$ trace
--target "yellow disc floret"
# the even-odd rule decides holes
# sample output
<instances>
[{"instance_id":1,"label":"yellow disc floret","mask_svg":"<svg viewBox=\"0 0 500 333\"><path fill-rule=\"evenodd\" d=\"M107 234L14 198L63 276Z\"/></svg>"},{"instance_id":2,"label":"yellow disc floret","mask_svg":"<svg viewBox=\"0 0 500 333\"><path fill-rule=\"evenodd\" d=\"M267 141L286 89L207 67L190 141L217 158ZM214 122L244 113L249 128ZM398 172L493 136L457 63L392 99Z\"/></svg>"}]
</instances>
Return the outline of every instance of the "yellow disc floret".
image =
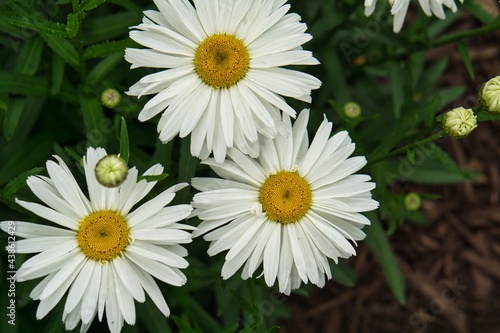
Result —
<instances>
[{"instance_id":1,"label":"yellow disc floret","mask_svg":"<svg viewBox=\"0 0 500 333\"><path fill-rule=\"evenodd\" d=\"M119 213L107 210L92 212L80 222L77 234L78 245L84 254L89 258L100 262L112 260L125 250L129 243L129 228L127 222Z\"/></svg>"},{"instance_id":2,"label":"yellow disc floret","mask_svg":"<svg viewBox=\"0 0 500 333\"><path fill-rule=\"evenodd\" d=\"M263 210L270 220L284 224L296 222L300 220L307 212L310 208L312 203L312 193L309 184L297 172L282 171L269 176L263 184L260 190L259 199Z\"/></svg>"},{"instance_id":3,"label":"yellow disc floret","mask_svg":"<svg viewBox=\"0 0 500 333\"><path fill-rule=\"evenodd\" d=\"M199 44L195 54L194 60L195 70L203 82L215 89L223 88L227 88L235 84L243 78L248 71L249 67L250 57L247 49L241 40L232 35L222 34L216 34L208 37Z\"/></svg>"}]
</instances>

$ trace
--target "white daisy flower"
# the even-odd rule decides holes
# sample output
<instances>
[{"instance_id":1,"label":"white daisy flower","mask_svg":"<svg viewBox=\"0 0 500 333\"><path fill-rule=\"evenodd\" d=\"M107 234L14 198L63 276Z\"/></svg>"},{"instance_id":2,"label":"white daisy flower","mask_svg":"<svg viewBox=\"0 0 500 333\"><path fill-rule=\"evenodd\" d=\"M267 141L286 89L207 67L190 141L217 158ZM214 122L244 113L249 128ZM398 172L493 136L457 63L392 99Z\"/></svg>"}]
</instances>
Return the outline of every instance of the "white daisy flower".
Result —
<instances>
[{"instance_id":1,"label":"white daisy flower","mask_svg":"<svg viewBox=\"0 0 500 333\"><path fill-rule=\"evenodd\" d=\"M170 311L156 282L152 277L175 286L186 284L186 277L179 269L188 267L188 262L183 258L188 253L180 244L191 242L191 235L187 231L195 228L177 222L186 218L193 208L189 205L165 206L173 199L177 191L189 185L185 183L173 186L136 209L131 209L150 192L156 182L137 181L138 172L135 167L130 169L127 179L118 187L108 188L100 185L95 176L94 169L98 161L106 155L106 150L89 148L84 159L84 167L90 200L85 196L65 163L56 155L57 163L49 160L46 165L49 177L33 176L28 178L27 183L31 190L45 205L17 200L18 204L37 215L58 225L57 227L18 221L5 221L0 223L1 229L7 232L14 224L16 235L25 239L16 241L16 253L39 253L22 264L16 274L17 281L24 281L46 276L31 292L30 297L35 300L40 300L36 315L38 320L45 317L63 297L67 294L62 318L67 330L73 330L82 320L81 332L86 332L97 313L101 322L105 310L110 332L120 332L124 321L133 326L136 318L134 301L145 302L145 291L163 314L168 317ZM158 164L146 171L144 175L162 174L163 167Z\"/></svg>"},{"instance_id":2,"label":"white daisy flower","mask_svg":"<svg viewBox=\"0 0 500 333\"><path fill-rule=\"evenodd\" d=\"M256 160L248 157L235 148L228 149L228 157L223 164L217 164L212 158L202 162L208 165L222 178L194 178L191 185L202 192L196 194L193 199L193 216L198 216L202 221L193 237L207 233L203 238L211 243L207 254L212 256L228 249L221 275L226 280L244 265L241 277L246 279L252 276L261 263L266 284L271 287L278 278L280 292L288 294L302 283L310 282L321 287L325 285L325 275L330 280L331 274L328 259L346 258L355 255L355 249L349 241L355 243L366 236L360 229L371 222L359 212L375 210L379 203L371 199L371 191L375 186L367 175L351 175L367 164L364 157L350 157L355 147L346 131L339 132L329 139L333 125L325 119L308 148L307 127L309 111L304 109L299 115L292 129L289 117L285 114L283 119L290 132L288 136L279 135L273 140L268 138L262 142L260 157Z\"/></svg>"},{"instance_id":3,"label":"white daisy flower","mask_svg":"<svg viewBox=\"0 0 500 333\"><path fill-rule=\"evenodd\" d=\"M454 0L419 0L419 4L426 15L430 16L434 15L440 19L445 19L446 17L443 7L444 6L450 9L455 13L458 10ZM391 13L394 17L393 29L395 33L400 32L411 0L389 0L391 7ZM374 11L376 3L376 0L365 0L365 15L370 16ZM463 0L459 1L463 4Z\"/></svg>"},{"instance_id":4,"label":"white daisy flower","mask_svg":"<svg viewBox=\"0 0 500 333\"><path fill-rule=\"evenodd\" d=\"M142 67L167 68L162 71L144 77L129 89L128 94L138 96L156 94L145 106L139 115L139 120L145 121L163 112L158 128L160 140L165 143L177 136L185 137L191 133L191 155L205 159L212 151L217 162L223 162L228 147L237 147L242 151L256 157L259 153L258 135L273 138L282 130L280 110L294 117L296 112L286 103L282 95L307 102L311 101L311 90L319 88L321 83L318 79L305 73L280 67L291 65L314 65L319 63L309 51L302 50L301 46L313 37L305 33L306 27L297 14L287 13L290 7L284 0L194 0L195 7L187 0L154 0L160 12L146 10L143 22L130 32L130 37L148 49L126 49L125 59L132 64L131 68Z\"/></svg>"}]
</instances>

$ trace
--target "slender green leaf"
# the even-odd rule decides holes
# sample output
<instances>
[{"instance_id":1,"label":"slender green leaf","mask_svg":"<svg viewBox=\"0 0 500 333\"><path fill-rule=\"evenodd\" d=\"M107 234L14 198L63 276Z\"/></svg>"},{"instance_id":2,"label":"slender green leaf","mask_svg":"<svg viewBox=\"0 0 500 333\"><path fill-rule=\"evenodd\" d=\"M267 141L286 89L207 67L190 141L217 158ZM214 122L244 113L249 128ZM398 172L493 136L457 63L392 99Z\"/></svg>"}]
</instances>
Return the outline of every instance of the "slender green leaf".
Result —
<instances>
[{"instance_id":1,"label":"slender green leaf","mask_svg":"<svg viewBox=\"0 0 500 333\"><path fill-rule=\"evenodd\" d=\"M129 39L118 41L112 41L90 46L84 50L84 59L99 58L105 57L117 52L121 52L122 56L125 48L130 47L137 45L133 41Z\"/></svg>"},{"instance_id":2,"label":"slender green leaf","mask_svg":"<svg viewBox=\"0 0 500 333\"><path fill-rule=\"evenodd\" d=\"M438 92L440 99L438 109L441 109L448 105L454 101L460 96L464 93L465 89L463 86L459 86L455 87L451 87L442 89Z\"/></svg>"},{"instance_id":3,"label":"slender green leaf","mask_svg":"<svg viewBox=\"0 0 500 333\"><path fill-rule=\"evenodd\" d=\"M20 16L28 16L32 13L28 5L27 1L6 0L5 0L4 0L14 13Z\"/></svg>"},{"instance_id":4,"label":"slender green leaf","mask_svg":"<svg viewBox=\"0 0 500 333\"><path fill-rule=\"evenodd\" d=\"M0 99L0 109L4 109L2 110L7 111L8 109L7 103L4 101Z\"/></svg>"},{"instance_id":5,"label":"slender green leaf","mask_svg":"<svg viewBox=\"0 0 500 333\"><path fill-rule=\"evenodd\" d=\"M112 3L128 9L133 12L142 12L143 8L132 1L130 0L108 0L109 3Z\"/></svg>"},{"instance_id":6,"label":"slender green leaf","mask_svg":"<svg viewBox=\"0 0 500 333\"><path fill-rule=\"evenodd\" d=\"M239 325L240 324L236 323L230 327L219 332L217 333L235 333L237 330L239 326Z\"/></svg>"},{"instance_id":7,"label":"slender green leaf","mask_svg":"<svg viewBox=\"0 0 500 333\"><path fill-rule=\"evenodd\" d=\"M171 316L173 317L171 317L182 333L200 333L200 332L192 328L190 325L180 318L174 315Z\"/></svg>"},{"instance_id":8,"label":"slender green leaf","mask_svg":"<svg viewBox=\"0 0 500 333\"><path fill-rule=\"evenodd\" d=\"M18 73L6 72L0 72L0 92L5 92L18 94L31 95L42 96L44 97L49 95L50 93L48 80L45 78L22 74Z\"/></svg>"},{"instance_id":9,"label":"slender green leaf","mask_svg":"<svg viewBox=\"0 0 500 333\"><path fill-rule=\"evenodd\" d=\"M475 79L475 75L473 67L468 52L467 48L463 42L461 41L460 41L456 43L458 51L465 66L471 79L473 80Z\"/></svg>"},{"instance_id":10,"label":"slender green leaf","mask_svg":"<svg viewBox=\"0 0 500 333\"><path fill-rule=\"evenodd\" d=\"M45 133L40 135L31 137L30 139L26 141L26 147L31 147L31 150L28 159L25 151L21 150L16 151L12 154L9 157L4 163L0 164L0 184L2 184L17 176L21 172L23 172L31 168L41 165L51 153L54 139L54 136L50 136Z\"/></svg>"},{"instance_id":11,"label":"slender green leaf","mask_svg":"<svg viewBox=\"0 0 500 333\"><path fill-rule=\"evenodd\" d=\"M122 51L115 53L108 56L102 60L89 72L87 76L87 80L90 85L94 85L100 81L104 78L111 72L115 69L116 66L123 62L123 53Z\"/></svg>"},{"instance_id":12,"label":"slender green leaf","mask_svg":"<svg viewBox=\"0 0 500 333\"><path fill-rule=\"evenodd\" d=\"M216 332L220 330L220 326L218 322L196 301L197 300L189 296L189 310L197 320L196 321L203 330L203 332Z\"/></svg>"},{"instance_id":13,"label":"slender green leaf","mask_svg":"<svg viewBox=\"0 0 500 333\"><path fill-rule=\"evenodd\" d=\"M33 75L37 70L39 66L43 49L44 42L41 38L37 37L29 40L25 43L17 57L14 67L14 71L20 73L29 75Z\"/></svg>"},{"instance_id":14,"label":"slender green leaf","mask_svg":"<svg viewBox=\"0 0 500 333\"><path fill-rule=\"evenodd\" d=\"M167 173L161 173L163 174L155 175L143 175L138 177L137 180L138 181L143 180L143 179L147 181L145 182L159 181L164 179L168 177L170 175Z\"/></svg>"},{"instance_id":15,"label":"slender green leaf","mask_svg":"<svg viewBox=\"0 0 500 333\"><path fill-rule=\"evenodd\" d=\"M371 212L366 214L370 218L371 224L370 226L366 226L363 230L367 235L366 242L374 254L386 278L392 292L399 304L404 305L406 302L406 294L405 296L406 283L398 262L387 237L377 216L376 213Z\"/></svg>"},{"instance_id":16,"label":"slender green leaf","mask_svg":"<svg viewBox=\"0 0 500 333\"><path fill-rule=\"evenodd\" d=\"M65 37L68 35L66 29L66 25L54 22L43 20L34 20L27 17L15 17L8 15L4 14L0 14L0 21L22 28L30 29L31 30L60 37Z\"/></svg>"},{"instance_id":17,"label":"slender green leaf","mask_svg":"<svg viewBox=\"0 0 500 333\"><path fill-rule=\"evenodd\" d=\"M393 110L395 118L399 120L401 113L401 108L403 104L404 100L403 79L403 69L401 65L397 62L393 62L390 67L391 84L392 90Z\"/></svg>"},{"instance_id":18,"label":"slender green leaf","mask_svg":"<svg viewBox=\"0 0 500 333\"><path fill-rule=\"evenodd\" d=\"M121 12L116 14L103 16L95 19L88 19L84 22L87 29L83 29L83 40L86 45L98 43L124 37L128 34L128 30L130 26L136 25L141 22L142 11L133 12L127 11L125 12Z\"/></svg>"},{"instance_id":19,"label":"slender green leaf","mask_svg":"<svg viewBox=\"0 0 500 333\"><path fill-rule=\"evenodd\" d=\"M72 44L67 40L63 38L45 33L41 33L41 35L47 43L52 49L55 52L64 60L73 66L78 67L79 61L78 53Z\"/></svg>"},{"instance_id":20,"label":"slender green leaf","mask_svg":"<svg viewBox=\"0 0 500 333\"><path fill-rule=\"evenodd\" d=\"M344 105L346 103L351 100L350 92L346 81L344 73L342 71L343 66L341 64L339 58L333 48L329 48L325 47L322 62L326 71L329 82L325 82L324 85L336 88L332 90L334 98L340 105Z\"/></svg>"},{"instance_id":21,"label":"slender green leaf","mask_svg":"<svg viewBox=\"0 0 500 333\"><path fill-rule=\"evenodd\" d=\"M147 332L151 332L172 333L169 323L169 319L164 316L152 301L148 300L140 305L143 308L141 312L138 308L137 314L141 321L143 325L147 328Z\"/></svg>"},{"instance_id":22,"label":"slender green leaf","mask_svg":"<svg viewBox=\"0 0 500 333\"><path fill-rule=\"evenodd\" d=\"M120 157L127 163L128 163L130 151L129 144L129 139L127 127L125 119L122 116L121 120L120 137Z\"/></svg>"},{"instance_id":23,"label":"slender green leaf","mask_svg":"<svg viewBox=\"0 0 500 333\"><path fill-rule=\"evenodd\" d=\"M102 108L102 106L98 98L85 96L82 92L79 97L80 106L82 114L86 132L87 139L89 144L94 147L105 147L107 139L107 134L103 126L105 118Z\"/></svg>"},{"instance_id":24,"label":"slender green leaf","mask_svg":"<svg viewBox=\"0 0 500 333\"><path fill-rule=\"evenodd\" d=\"M419 83L419 90L426 92L433 90L437 80L441 78L445 69L447 68L448 62L447 58L442 58L427 69L424 73Z\"/></svg>"},{"instance_id":25,"label":"slender green leaf","mask_svg":"<svg viewBox=\"0 0 500 333\"><path fill-rule=\"evenodd\" d=\"M52 75L51 94L54 95L58 94L61 89L62 84L63 82L65 70L65 63L64 61L57 53L53 52L52 55Z\"/></svg>"},{"instance_id":26,"label":"slender green leaf","mask_svg":"<svg viewBox=\"0 0 500 333\"><path fill-rule=\"evenodd\" d=\"M67 28L68 36L72 38L76 36L78 32L80 23L78 17L79 16L75 13L69 13L67 17Z\"/></svg>"},{"instance_id":27,"label":"slender green leaf","mask_svg":"<svg viewBox=\"0 0 500 333\"><path fill-rule=\"evenodd\" d=\"M26 98L14 98L10 100L8 110L4 119L4 136L8 141L12 139L17 128L23 112L25 104Z\"/></svg>"},{"instance_id":28,"label":"slender green leaf","mask_svg":"<svg viewBox=\"0 0 500 333\"><path fill-rule=\"evenodd\" d=\"M355 271L348 265L343 261L339 261L339 263L333 266L332 269L332 276L333 280L343 285L349 287L354 287L357 279L357 275Z\"/></svg>"},{"instance_id":29,"label":"slender green leaf","mask_svg":"<svg viewBox=\"0 0 500 333\"><path fill-rule=\"evenodd\" d=\"M26 186L26 181L29 176L36 175L45 169L42 167L36 167L20 174L20 175L11 180L1 191L1 196L5 199L12 199L17 192L22 188Z\"/></svg>"},{"instance_id":30,"label":"slender green leaf","mask_svg":"<svg viewBox=\"0 0 500 333\"><path fill-rule=\"evenodd\" d=\"M482 22L486 24L489 24L493 22L495 18L491 14L475 1L463 1L465 2L461 5L465 8L475 17Z\"/></svg>"}]
</instances>

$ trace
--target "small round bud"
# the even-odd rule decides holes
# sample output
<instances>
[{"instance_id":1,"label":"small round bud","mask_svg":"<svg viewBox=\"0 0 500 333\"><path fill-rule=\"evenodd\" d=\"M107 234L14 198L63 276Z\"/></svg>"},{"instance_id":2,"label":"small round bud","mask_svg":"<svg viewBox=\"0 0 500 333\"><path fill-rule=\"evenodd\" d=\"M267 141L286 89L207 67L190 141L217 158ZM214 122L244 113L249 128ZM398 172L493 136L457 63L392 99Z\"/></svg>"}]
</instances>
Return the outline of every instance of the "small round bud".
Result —
<instances>
[{"instance_id":1,"label":"small round bud","mask_svg":"<svg viewBox=\"0 0 500 333\"><path fill-rule=\"evenodd\" d=\"M500 76L491 79L484 84L482 86L480 90L478 98L479 98L479 102L482 108L492 113L500 113Z\"/></svg>"},{"instance_id":2,"label":"small round bud","mask_svg":"<svg viewBox=\"0 0 500 333\"><path fill-rule=\"evenodd\" d=\"M95 170L95 174L97 179L100 184L106 187L116 187L123 183L127 177L128 173L128 167L126 162L120 157L116 155L105 155L96 165Z\"/></svg>"},{"instance_id":3,"label":"small round bud","mask_svg":"<svg viewBox=\"0 0 500 333\"><path fill-rule=\"evenodd\" d=\"M419 195L417 193L411 192L406 195L404 199L404 204L408 211L414 211L419 209L421 205L421 199Z\"/></svg>"},{"instance_id":4,"label":"small round bud","mask_svg":"<svg viewBox=\"0 0 500 333\"><path fill-rule=\"evenodd\" d=\"M109 108L115 108L120 104L121 100L121 96L119 92L115 89L111 88L108 88L103 91L101 95L101 104L106 107Z\"/></svg>"},{"instance_id":5,"label":"small round bud","mask_svg":"<svg viewBox=\"0 0 500 333\"><path fill-rule=\"evenodd\" d=\"M349 119L353 119L358 118L361 114L361 109L360 105L354 102L349 102L344 105L343 110L344 116Z\"/></svg>"},{"instance_id":6,"label":"small round bud","mask_svg":"<svg viewBox=\"0 0 500 333\"><path fill-rule=\"evenodd\" d=\"M467 109L460 107L447 112L444 116L442 122L443 128L449 136L457 138L462 138L470 134L477 126L476 117L471 109Z\"/></svg>"}]
</instances>

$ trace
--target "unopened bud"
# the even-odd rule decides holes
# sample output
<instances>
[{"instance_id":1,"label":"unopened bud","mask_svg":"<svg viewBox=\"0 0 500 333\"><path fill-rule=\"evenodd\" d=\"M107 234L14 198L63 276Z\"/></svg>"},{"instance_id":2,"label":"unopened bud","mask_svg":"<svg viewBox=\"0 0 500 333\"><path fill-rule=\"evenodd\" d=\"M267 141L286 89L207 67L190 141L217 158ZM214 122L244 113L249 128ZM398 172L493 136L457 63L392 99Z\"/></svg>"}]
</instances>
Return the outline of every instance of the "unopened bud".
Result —
<instances>
[{"instance_id":1,"label":"unopened bud","mask_svg":"<svg viewBox=\"0 0 500 333\"><path fill-rule=\"evenodd\" d=\"M476 117L471 109L467 109L460 107L447 112L444 116L442 122L443 128L449 136L457 138L462 138L470 134L477 126Z\"/></svg>"},{"instance_id":2,"label":"unopened bud","mask_svg":"<svg viewBox=\"0 0 500 333\"><path fill-rule=\"evenodd\" d=\"M95 174L97 179L100 184L106 187L116 187L124 182L128 174L128 167L126 162L120 157L116 155L105 155L96 165L95 170Z\"/></svg>"}]
</instances>

